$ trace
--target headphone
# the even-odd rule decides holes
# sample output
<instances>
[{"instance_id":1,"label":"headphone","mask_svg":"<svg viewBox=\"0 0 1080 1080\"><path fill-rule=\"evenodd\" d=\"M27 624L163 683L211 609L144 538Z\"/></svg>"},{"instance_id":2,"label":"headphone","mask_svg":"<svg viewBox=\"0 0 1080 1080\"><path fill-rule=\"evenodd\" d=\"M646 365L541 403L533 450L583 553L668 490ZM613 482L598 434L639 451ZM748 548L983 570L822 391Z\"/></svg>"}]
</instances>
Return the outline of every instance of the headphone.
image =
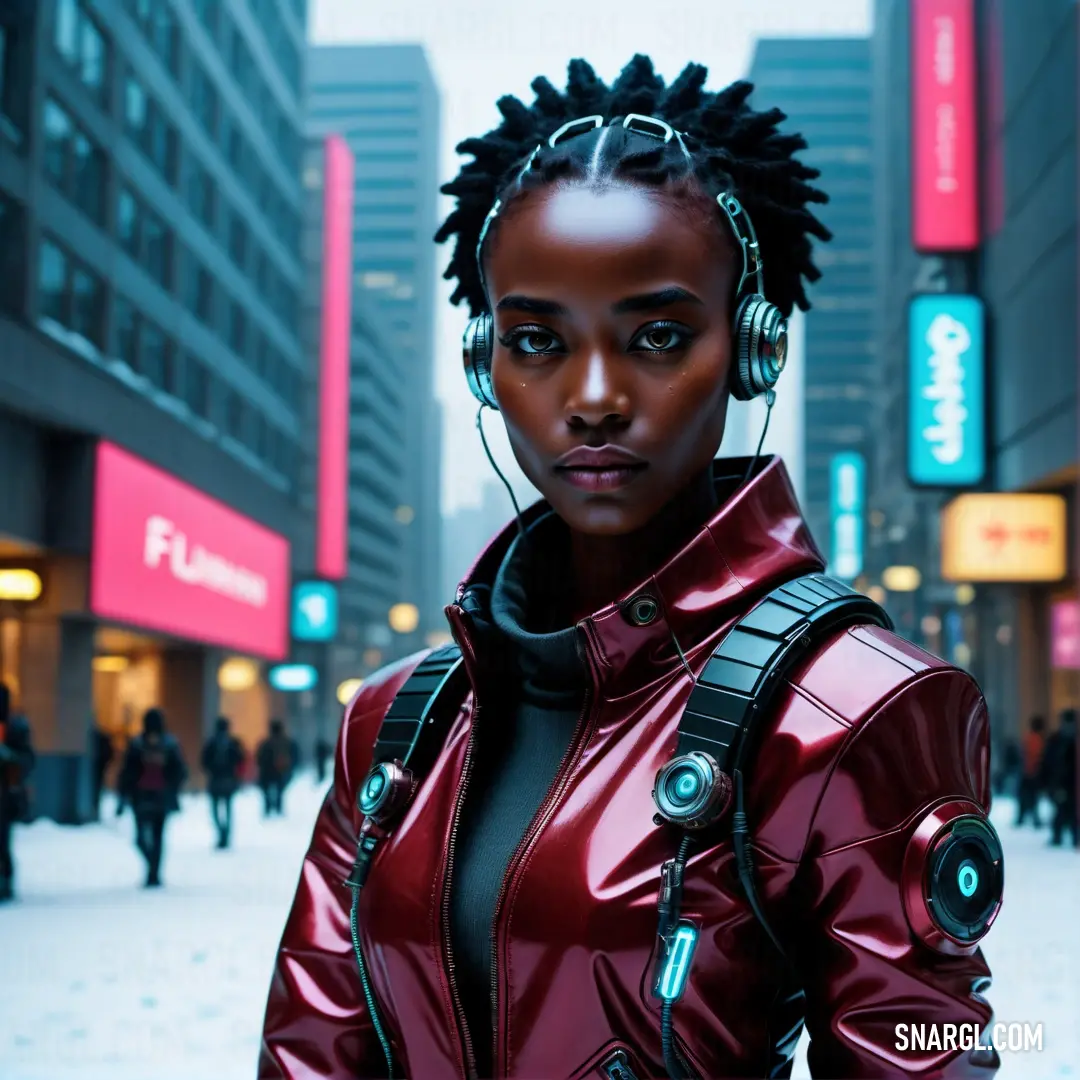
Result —
<instances>
[{"instance_id":1,"label":"headphone","mask_svg":"<svg viewBox=\"0 0 1080 1080\"><path fill-rule=\"evenodd\" d=\"M744 402L772 391L787 360L787 322L778 308L765 299L762 261L756 233L748 214L733 193L723 192L715 199L730 227L742 255L743 266L736 294L737 306L733 326L733 362L731 374L731 395ZM470 319L463 334L463 363L469 388L481 405L499 411L490 376L495 334L494 321L489 311ZM681 134L661 119L631 113L621 121L624 128L668 142L675 138L690 164L694 163ZM599 114L567 122L549 137L546 145L551 148L568 139L606 125ZM496 200L483 223L476 249L476 259L482 287L486 293L482 254L488 231L502 208L502 200ZM529 170L543 146L539 144L530 154L514 183L516 187Z\"/></svg>"}]
</instances>

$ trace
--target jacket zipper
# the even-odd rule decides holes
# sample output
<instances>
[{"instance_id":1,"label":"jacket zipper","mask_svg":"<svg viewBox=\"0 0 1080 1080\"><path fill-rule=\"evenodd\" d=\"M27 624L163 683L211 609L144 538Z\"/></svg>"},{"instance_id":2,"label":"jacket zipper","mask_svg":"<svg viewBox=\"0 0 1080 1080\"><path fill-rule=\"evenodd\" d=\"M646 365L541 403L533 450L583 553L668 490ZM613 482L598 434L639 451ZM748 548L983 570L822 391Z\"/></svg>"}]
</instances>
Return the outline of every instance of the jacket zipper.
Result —
<instances>
[{"instance_id":1,"label":"jacket zipper","mask_svg":"<svg viewBox=\"0 0 1080 1080\"><path fill-rule=\"evenodd\" d=\"M496 1077L501 1076L500 1061L499 989L498 944L501 910L518 862L527 850L563 794L571 774L587 741L586 737L591 711L591 694L587 692L569 747L560 764L548 793L524 834L508 864L497 897L491 928L491 996L493 1047L492 1068Z\"/></svg>"},{"instance_id":2,"label":"jacket zipper","mask_svg":"<svg viewBox=\"0 0 1080 1080\"><path fill-rule=\"evenodd\" d=\"M472 762L480 707L474 704L471 728L466 748L465 758L452 817L447 857L447 863L442 902L442 918L444 953L446 961L450 996L462 1046L468 1080L479 1080L474 1050L458 988L455 979L455 965L453 957L450 922L450 900L452 873L458 832L466 787L472 771Z\"/></svg>"}]
</instances>

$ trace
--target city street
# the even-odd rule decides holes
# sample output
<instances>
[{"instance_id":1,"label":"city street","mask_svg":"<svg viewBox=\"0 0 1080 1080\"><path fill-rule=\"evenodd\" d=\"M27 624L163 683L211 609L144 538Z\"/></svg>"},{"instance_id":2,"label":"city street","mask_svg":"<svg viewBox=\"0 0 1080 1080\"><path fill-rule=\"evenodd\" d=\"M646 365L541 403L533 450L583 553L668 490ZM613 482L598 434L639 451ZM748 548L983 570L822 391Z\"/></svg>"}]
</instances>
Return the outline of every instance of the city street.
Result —
<instances>
[{"instance_id":1,"label":"city street","mask_svg":"<svg viewBox=\"0 0 1080 1080\"><path fill-rule=\"evenodd\" d=\"M251 1080L272 959L322 792L306 774L287 792L286 819L263 822L257 792L245 790L236 801L235 851L215 853L205 799L187 796L182 814L171 822L163 891L140 890L141 864L130 841L131 819L106 816L102 824L75 830L43 821L16 832L21 901L0 911L4 979L0 980L0 1074L7 1080L176 1080ZM1004 1058L1001 1077L1028 1080L1079 1075L1080 1037L1075 1020L1080 1010L1075 972L1080 968L1080 936L1076 931L1076 899L1080 892L1080 854L1046 848L1046 834L1011 828L1012 804L1003 800L994 811L1007 853L1007 904L985 948L996 979L991 995L998 1020L1043 1022L1044 1052ZM803 1063L794 1076L809 1076Z\"/></svg>"}]
</instances>

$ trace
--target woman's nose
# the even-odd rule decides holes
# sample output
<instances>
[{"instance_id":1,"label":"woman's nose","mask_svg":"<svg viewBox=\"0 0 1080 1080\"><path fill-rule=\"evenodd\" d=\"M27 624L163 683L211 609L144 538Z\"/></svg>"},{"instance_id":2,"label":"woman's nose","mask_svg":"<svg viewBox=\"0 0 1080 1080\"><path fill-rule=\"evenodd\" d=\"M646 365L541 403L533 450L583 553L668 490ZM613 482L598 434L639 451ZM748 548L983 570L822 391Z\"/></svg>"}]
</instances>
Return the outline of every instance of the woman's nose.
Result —
<instances>
[{"instance_id":1,"label":"woman's nose","mask_svg":"<svg viewBox=\"0 0 1080 1080\"><path fill-rule=\"evenodd\" d=\"M631 399L616 361L605 354L603 349L595 347L577 361L573 360L565 368L569 383L565 406L566 422L572 427L600 427L606 424L626 424L630 419Z\"/></svg>"}]
</instances>

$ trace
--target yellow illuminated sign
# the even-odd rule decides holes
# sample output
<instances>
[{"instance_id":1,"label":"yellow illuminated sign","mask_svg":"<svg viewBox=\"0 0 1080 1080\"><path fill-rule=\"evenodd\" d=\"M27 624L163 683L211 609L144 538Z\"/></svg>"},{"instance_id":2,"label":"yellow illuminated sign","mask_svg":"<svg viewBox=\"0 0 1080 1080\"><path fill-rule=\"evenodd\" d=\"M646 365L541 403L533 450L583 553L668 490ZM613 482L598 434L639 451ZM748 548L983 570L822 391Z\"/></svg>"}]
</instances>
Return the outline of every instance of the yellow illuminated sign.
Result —
<instances>
[{"instance_id":1,"label":"yellow illuminated sign","mask_svg":"<svg viewBox=\"0 0 1080 1080\"><path fill-rule=\"evenodd\" d=\"M42 581L40 575L31 569L23 568L1 568L0 573L0 600L27 602L35 601L42 595Z\"/></svg>"},{"instance_id":2,"label":"yellow illuminated sign","mask_svg":"<svg viewBox=\"0 0 1080 1080\"><path fill-rule=\"evenodd\" d=\"M1051 582L1066 577L1067 527L1066 503L1063 497L1051 494L976 493L963 495L950 502L941 513L942 578L952 582Z\"/></svg>"}]
</instances>

